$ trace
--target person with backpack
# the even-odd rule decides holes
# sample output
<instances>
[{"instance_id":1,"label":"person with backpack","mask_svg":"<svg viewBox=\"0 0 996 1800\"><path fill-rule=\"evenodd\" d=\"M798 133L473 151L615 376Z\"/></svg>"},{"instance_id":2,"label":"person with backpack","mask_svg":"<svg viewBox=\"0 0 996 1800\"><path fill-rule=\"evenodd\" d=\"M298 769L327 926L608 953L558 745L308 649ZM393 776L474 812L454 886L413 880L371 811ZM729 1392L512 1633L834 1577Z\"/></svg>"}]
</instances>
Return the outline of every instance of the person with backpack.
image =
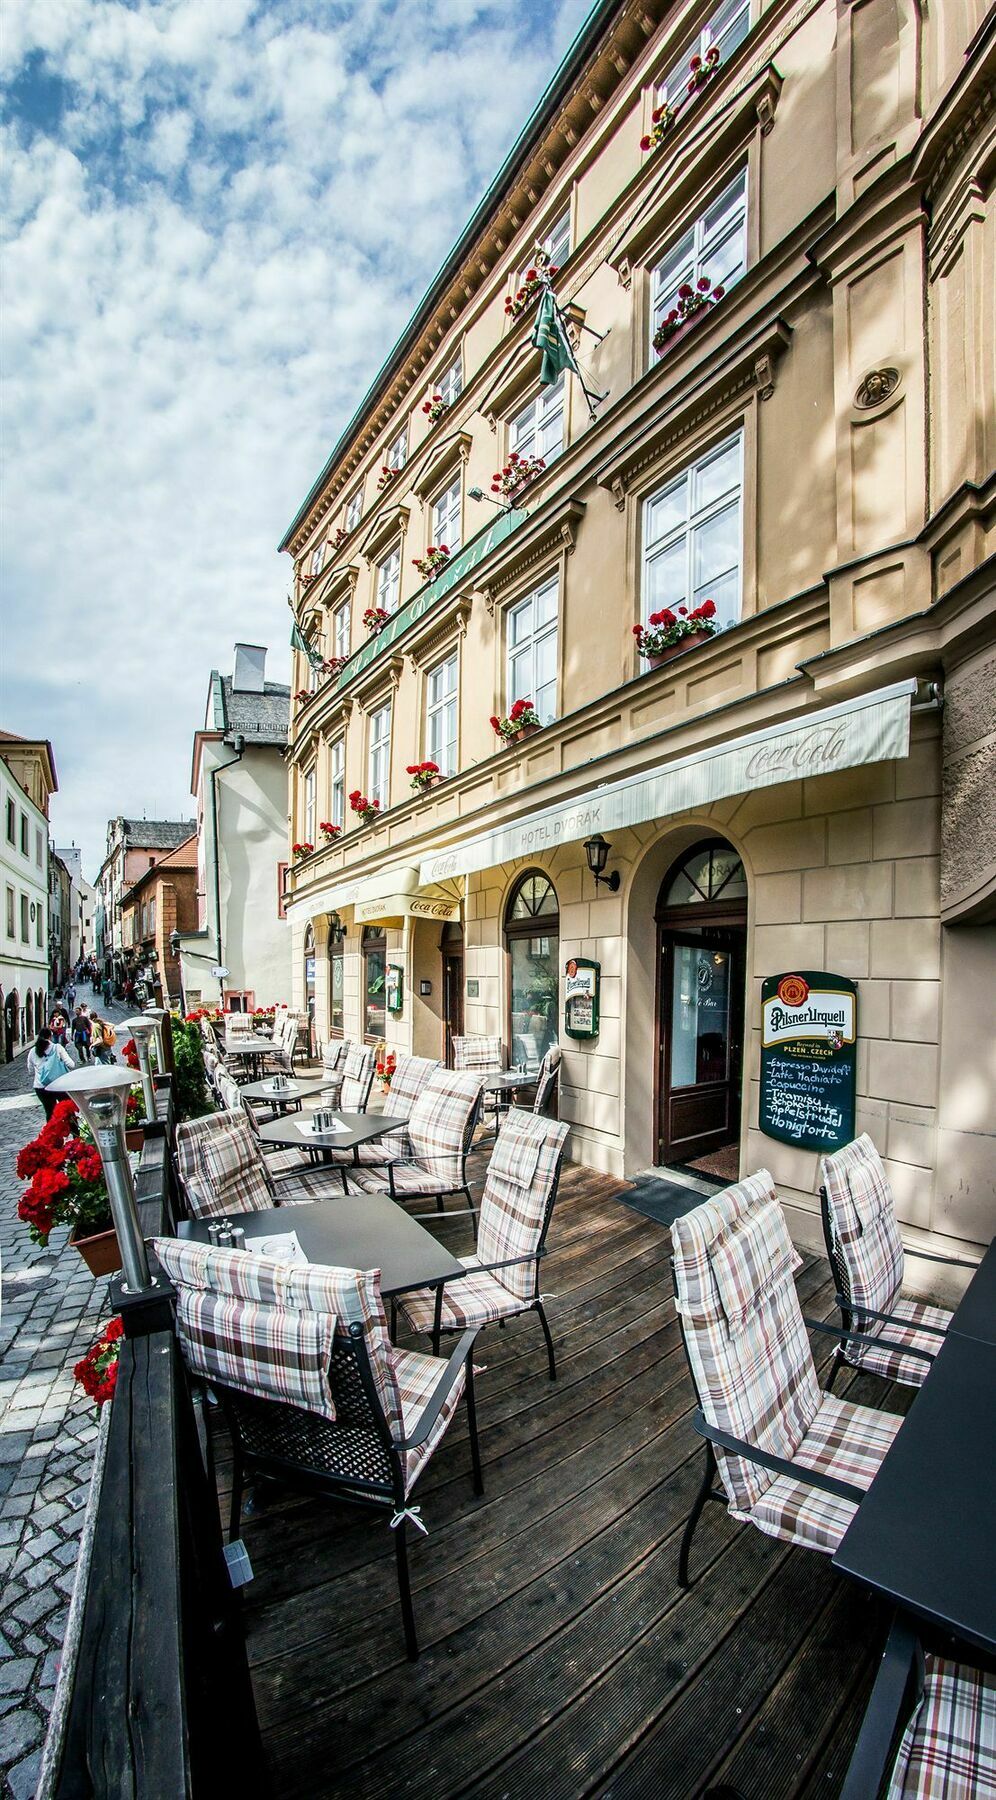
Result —
<instances>
[{"instance_id":1,"label":"person with backpack","mask_svg":"<svg viewBox=\"0 0 996 1800\"><path fill-rule=\"evenodd\" d=\"M67 1044L68 1032L68 1020L61 1007L57 1006L53 1010L50 1018L48 1028L55 1043L65 1048Z\"/></svg>"},{"instance_id":2,"label":"person with backpack","mask_svg":"<svg viewBox=\"0 0 996 1800\"><path fill-rule=\"evenodd\" d=\"M65 1047L54 1042L51 1032L47 1027L42 1029L26 1059L28 1072L32 1080L35 1093L45 1112L46 1120L50 1118L61 1096L48 1091L50 1084L62 1075L76 1067Z\"/></svg>"},{"instance_id":3,"label":"person with backpack","mask_svg":"<svg viewBox=\"0 0 996 1800\"><path fill-rule=\"evenodd\" d=\"M91 1034L91 1043L93 1054L100 1064L114 1064L114 1047L116 1040L116 1034L111 1024L94 1012L90 1014Z\"/></svg>"},{"instance_id":4,"label":"person with backpack","mask_svg":"<svg viewBox=\"0 0 996 1800\"><path fill-rule=\"evenodd\" d=\"M86 1006L81 1003L73 1018L72 1029L75 1050L81 1064L91 1062L91 1025Z\"/></svg>"}]
</instances>

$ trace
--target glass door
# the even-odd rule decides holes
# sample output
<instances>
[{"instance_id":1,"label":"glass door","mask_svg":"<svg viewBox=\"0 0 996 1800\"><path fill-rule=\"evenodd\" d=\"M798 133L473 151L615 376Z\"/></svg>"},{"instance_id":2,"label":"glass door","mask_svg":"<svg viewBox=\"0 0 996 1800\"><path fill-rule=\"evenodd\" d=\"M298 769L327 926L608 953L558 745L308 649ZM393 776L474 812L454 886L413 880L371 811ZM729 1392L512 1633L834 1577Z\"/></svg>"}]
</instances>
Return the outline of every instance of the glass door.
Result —
<instances>
[{"instance_id":1,"label":"glass door","mask_svg":"<svg viewBox=\"0 0 996 1800\"><path fill-rule=\"evenodd\" d=\"M664 1000L660 1148L661 1162L687 1162L735 1140L738 1134L741 1084L743 990L743 933L734 928L705 928L696 932L665 931L662 935L662 996Z\"/></svg>"}]
</instances>

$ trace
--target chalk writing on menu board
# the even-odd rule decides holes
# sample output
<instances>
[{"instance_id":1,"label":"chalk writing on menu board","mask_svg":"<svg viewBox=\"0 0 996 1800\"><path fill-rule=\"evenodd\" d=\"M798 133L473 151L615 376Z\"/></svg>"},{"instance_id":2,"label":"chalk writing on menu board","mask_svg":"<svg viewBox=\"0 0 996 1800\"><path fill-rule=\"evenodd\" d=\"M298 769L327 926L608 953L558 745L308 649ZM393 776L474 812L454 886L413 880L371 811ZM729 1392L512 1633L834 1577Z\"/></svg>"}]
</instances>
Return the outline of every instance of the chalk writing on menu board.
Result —
<instances>
[{"instance_id":1,"label":"chalk writing on menu board","mask_svg":"<svg viewBox=\"0 0 996 1800\"><path fill-rule=\"evenodd\" d=\"M836 1150L855 1136L857 990L853 981L824 972L802 971L767 978L762 985L762 1027L759 1129L776 1140L816 1151Z\"/></svg>"}]
</instances>

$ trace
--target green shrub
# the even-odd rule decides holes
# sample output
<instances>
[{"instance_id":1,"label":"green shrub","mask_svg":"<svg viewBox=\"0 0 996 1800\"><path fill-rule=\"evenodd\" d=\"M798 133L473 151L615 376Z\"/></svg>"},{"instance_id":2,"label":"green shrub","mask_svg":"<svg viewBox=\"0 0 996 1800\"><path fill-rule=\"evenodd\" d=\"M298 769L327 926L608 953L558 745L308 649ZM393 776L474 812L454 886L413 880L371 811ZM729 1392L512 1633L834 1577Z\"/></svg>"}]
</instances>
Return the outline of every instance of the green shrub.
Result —
<instances>
[{"instance_id":1,"label":"green shrub","mask_svg":"<svg viewBox=\"0 0 996 1800\"><path fill-rule=\"evenodd\" d=\"M176 1118L179 1122L203 1116L214 1110L206 1082L201 1034L198 1025L186 1022L179 1014L173 1013L171 1018L174 1059L176 1106Z\"/></svg>"}]
</instances>

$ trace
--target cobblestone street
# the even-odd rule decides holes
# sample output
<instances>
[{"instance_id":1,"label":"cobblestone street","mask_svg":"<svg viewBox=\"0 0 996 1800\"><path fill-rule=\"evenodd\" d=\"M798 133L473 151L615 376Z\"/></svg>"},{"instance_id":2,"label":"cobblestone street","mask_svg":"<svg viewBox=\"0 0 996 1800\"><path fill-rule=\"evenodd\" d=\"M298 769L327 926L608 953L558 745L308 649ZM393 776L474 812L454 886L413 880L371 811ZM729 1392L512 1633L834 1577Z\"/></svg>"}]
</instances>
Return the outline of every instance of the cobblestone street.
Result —
<instances>
[{"instance_id":1,"label":"cobblestone street","mask_svg":"<svg viewBox=\"0 0 996 1800\"><path fill-rule=\"evenodd\" d=\"M2 1310L0 1314L0 1776L4 1800L28 1800L34 1792L44 1734L56 1680L97 1431L93 1408L73 1378L72 1369L108 1316L108 1277L94 1279L61 1230L52 1234L46 1250L32 1243L16 1212L23 1185L14 1174L17 1151L43 1124L42 1110L29 1086L24 1055L0 1069L0 1255L2 1259ZM116 1024L129 1015L123 1004L100 1010ZM89 1005L89 989L80 992Z\"/></svg>"}]
</instances>

